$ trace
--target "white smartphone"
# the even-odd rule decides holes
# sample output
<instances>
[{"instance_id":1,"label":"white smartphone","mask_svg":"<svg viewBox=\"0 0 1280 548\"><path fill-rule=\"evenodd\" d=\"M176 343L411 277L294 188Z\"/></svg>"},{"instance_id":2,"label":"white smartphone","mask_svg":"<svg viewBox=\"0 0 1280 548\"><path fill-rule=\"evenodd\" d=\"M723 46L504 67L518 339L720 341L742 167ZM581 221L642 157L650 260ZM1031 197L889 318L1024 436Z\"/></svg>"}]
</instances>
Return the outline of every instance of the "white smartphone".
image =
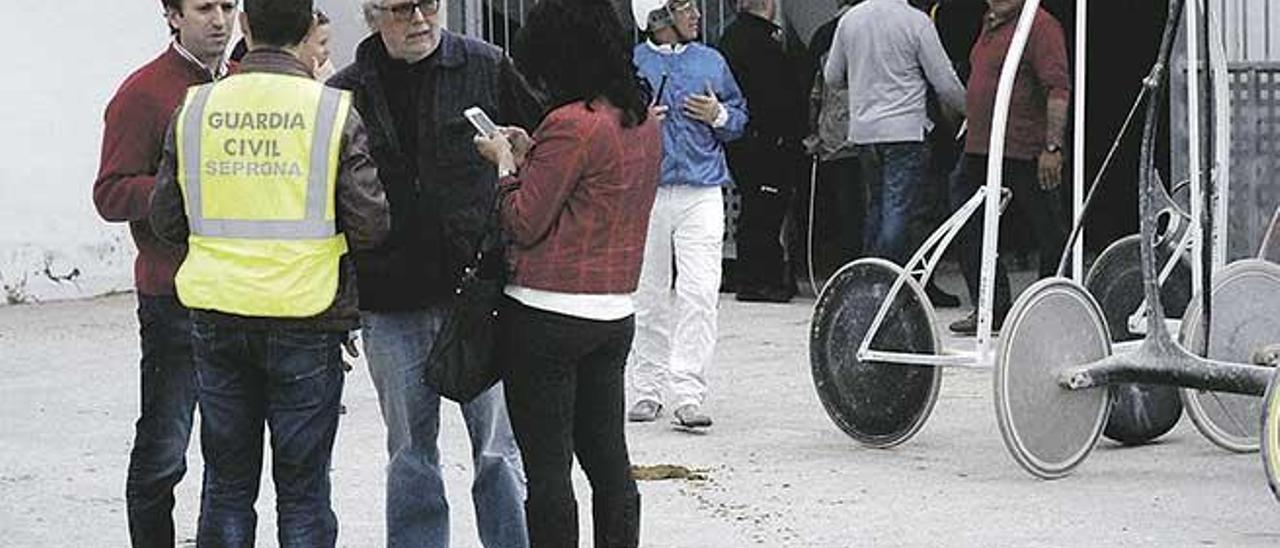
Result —
<instances>
[{"instance_id":1,"label":"white smartphone","mask_svg":"<svg viewBox=\"0 0 1280 548\"><path fill-rule=\"evenodd\" d=\"M479 106L474 106L467 109L463 112L464 117L470 122L481 135L487 138L493 136L498 133L499 129L496 125Z\"/></svg>"}]
</instances>

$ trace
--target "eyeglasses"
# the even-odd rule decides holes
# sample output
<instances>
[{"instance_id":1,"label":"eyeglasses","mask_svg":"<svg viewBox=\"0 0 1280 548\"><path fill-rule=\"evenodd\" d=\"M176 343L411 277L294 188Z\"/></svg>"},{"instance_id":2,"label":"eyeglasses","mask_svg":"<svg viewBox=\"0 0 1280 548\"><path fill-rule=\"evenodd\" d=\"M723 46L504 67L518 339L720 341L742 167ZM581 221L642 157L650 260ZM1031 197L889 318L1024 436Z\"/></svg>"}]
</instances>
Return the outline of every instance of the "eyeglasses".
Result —
<instances>
[{"instance_id":1,"label":"eyeglasses","mask_svg":"<svg viewBox=\"0 0 1280 548\"><path fill-rule=\"evenodd\" d=\"M413 19L415 11L420 11L424 16L433 15L439 11L439 0L416 0L416 1L400 3L387 6L373 5L374 9L381 11L389 12L396 21L403 22L407 22Z\"/></svg>"},{"instance_id":2,"label":"eyeglasses","mask_svg":"<svg viewBox=\"0 0 1280 548\"><path fill-rule=\"evenodd\" d=\"M670 11L674 14L678 13L684 15L688 15L694 13L698 13L699 11L696 4L693 0L675 0L669 4Z\"/></svg>"}]
</instances>

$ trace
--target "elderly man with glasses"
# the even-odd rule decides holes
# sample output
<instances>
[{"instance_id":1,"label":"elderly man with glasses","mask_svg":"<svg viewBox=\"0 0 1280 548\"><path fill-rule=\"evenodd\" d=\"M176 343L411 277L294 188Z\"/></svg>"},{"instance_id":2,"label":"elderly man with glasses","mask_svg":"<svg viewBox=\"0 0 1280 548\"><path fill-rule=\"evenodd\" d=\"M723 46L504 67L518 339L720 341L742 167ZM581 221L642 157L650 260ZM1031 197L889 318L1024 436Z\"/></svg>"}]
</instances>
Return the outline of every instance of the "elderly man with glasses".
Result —
<instances>
[{"instance_id":1,"label":"elderly man with glasses","mask_svg":"<svg viewBox=\"0 0 1280 548\"><path fill-rule=\"evenodd\" d=\"M475 131L461 113L468 107L480 106L499 124L533 127L541 108L509 59L496 47L449 32L440 25L442 1L364 0L362 13L373 33L358 46L354 63L335 74L328 84L354 92L355 106L368 126L371 150L390 203L392 232L382 246L356 255L364 346L387 430L388 453L386 502L387 546L442 547L449 545L449 513L440 466L438 446L440 396L423 382L429 354L448 313L448 298L491 209L497 181L496 170L477 153L472 141ZM474 464L473 497L480 540L487 547L527 547L523 506L525 490L519 453L510 429L501 384L460 406L471 441Z\"/></svg>"}]
</instances>

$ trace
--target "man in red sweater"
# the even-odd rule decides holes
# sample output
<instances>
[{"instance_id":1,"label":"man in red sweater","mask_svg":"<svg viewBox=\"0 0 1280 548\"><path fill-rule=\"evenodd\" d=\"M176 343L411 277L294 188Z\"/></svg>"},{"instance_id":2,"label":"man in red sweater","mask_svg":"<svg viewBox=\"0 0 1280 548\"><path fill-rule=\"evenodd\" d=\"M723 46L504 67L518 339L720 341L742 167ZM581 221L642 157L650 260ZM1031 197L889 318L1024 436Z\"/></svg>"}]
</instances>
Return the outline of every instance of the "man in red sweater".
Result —
<instances>
[{"instance_id":1,"label":"man in red sweater","mask_svg":"<svg viewBox=\"0 0 1280 548\"><path fill-rule=\"evenodd\" d=\"M1037 12L1014 84L1004 145L1003 185L1013 190L1013 204L1027 211L1033 234L1039 245L1040 277L1053 276L1066 238L1066 217L1060 202L1059 187L1062 178L1063 146L1071 86L1062 26L1041 7ZM968 131L963 156L953 175L951 186L952 205L957 208L987 181L987 162L999 75L1025 0L987 0L988 8L981 33L970 54L971 71L967 85L966 108ZM981 234L978 228L979 213L967 223L960 236L961 265L972 302L978 302ZM1011 292L1007 273L1001 261L997 260L992 328L999 329L1011 304ZM972 336L977 330L977 310L950 325L951 332Z\"/></svg>"},{"instance_id":2,"label":"man in red sweater","mask_svg":"<svg viewBox=\"0 0 1280 548\"><path fill-rule=\"evenodd\" d=\"M169 245L156 238L148 221L150 200L167 125L189 86L209 82L227 73L223 57L237 11L236 0L161 0L174 42L161 55L129 76L107 106L99 173L93 188L93 200L101 217L108 222L128 222L138 253L135 265L141 345L141 417L137 420L126 485L127 514L133 546L174 546L173 489L185 473L185 458L196 400L195 380L191 349L189 312L175 298L174 275L186 249Z\"/></svg>"}]
</instances>

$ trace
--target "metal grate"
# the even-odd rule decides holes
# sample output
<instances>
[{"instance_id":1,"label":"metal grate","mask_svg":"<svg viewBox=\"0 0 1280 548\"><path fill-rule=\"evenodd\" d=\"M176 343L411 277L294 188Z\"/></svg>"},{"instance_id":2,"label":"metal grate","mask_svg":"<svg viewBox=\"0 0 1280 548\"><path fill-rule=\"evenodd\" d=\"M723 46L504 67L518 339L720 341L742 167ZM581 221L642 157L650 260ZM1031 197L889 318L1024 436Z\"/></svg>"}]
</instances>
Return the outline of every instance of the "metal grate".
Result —
<instances>
[{"instance_id":1,"label":"metal grate","mask_svg":"<svg viewBox=\"0 0 1280 548\"><path fill-rule=\"evenodd\" d=\"M1221 14L1225 33L1225 40L1229 58L1238 61L1280 61L1280 7L1274 7L1272 0L1215 0L1214 8Z\"/></svg>"},{"instance_id":2,"label":"metal grate","mask_svg":"<svg viewBox=\"0 0 1280 548\"><path fill-rule=\"evenodd\" d=\"M1266 231L1271 212L1280 204L1280 174L1280 62L1242 62L1229 64L1232 132L1230 206L1234 213L1229 222L1230 246L1229 257L1254 256L1258 245Z\"/></svg>"}]
</instances>

